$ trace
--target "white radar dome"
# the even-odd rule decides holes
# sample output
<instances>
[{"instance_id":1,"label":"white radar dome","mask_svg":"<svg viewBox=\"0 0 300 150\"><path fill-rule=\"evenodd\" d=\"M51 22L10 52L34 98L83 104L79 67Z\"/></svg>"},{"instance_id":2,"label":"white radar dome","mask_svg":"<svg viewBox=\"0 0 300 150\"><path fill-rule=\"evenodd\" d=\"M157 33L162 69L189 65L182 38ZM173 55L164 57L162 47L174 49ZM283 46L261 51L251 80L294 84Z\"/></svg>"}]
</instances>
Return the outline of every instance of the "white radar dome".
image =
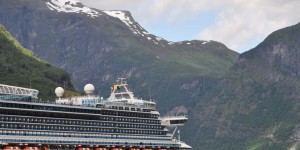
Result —
<instances>
[{"instance_id":1,"label":"white radar dome","mask_svg":"<svg viewBox=\"0 0 300 150\"><path fill-rule=\"evenodd\" d=\"M62 97L64 93L64 89L62 87L58 87L55 89L55 93L57 97Z\"/></svg>"},{"instance_id":2,"label":"white radar dome","mask_svg":"<svg viewBox=\"0 0 300 150\"><path fill-rule=\"evenodd\" d=\"M86 94L92 94L93 93L95 89L93 85L91 84L87 84L84 86L84 90Z\"/></svg>"}]
</instances>

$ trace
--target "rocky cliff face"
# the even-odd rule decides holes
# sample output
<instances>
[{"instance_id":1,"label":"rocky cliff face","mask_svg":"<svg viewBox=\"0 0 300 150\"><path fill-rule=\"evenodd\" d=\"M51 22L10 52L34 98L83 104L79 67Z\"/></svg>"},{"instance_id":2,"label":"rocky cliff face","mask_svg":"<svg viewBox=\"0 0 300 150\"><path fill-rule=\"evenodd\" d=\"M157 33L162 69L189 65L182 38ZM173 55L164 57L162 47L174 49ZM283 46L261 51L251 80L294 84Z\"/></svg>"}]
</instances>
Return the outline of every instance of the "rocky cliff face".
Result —
<instances>
[{"instance_id":1,"label":"rocky cliff face","mask_svg":"<svg viewBox=\"0 0 300 150\"><path fill-rule=\"evenodd\" d=\"M158 103L158 108L163 114L170 113L174 114L183 113L190 113L195 104L206 91L213 88L220 77L225 74L235 61L238 55L237 53L230 50L223 44L215 41L193 41L171 42L151 34L141 27L131 16L129 12L125 11L103 11L85 7L79 2L75 0L12 0L8 1L0 1L0 23L4 24L7 28L25 47L33 50L37 56L47 61L52 64L68 71L71 75L74 84L80 92L86 83L94 83L98 95L99 92L103 97L107 97L110 91L111 86L117 77L124 77L129 79L130 86L137 95L146 99L150 97Z\"/></svg>"},{"instance_id":2,"label":"rocky cliff face","mask_svg":"<svg viewBox=\"0 0 300 150\"><path fill-rule=\"evenodd\" d=\"M63 87L67 90L75 90L70 80L70 75L63 70L54 67L42 60L36 57L33 52L29 50L22 47L19 42L8 33L4 27L0 23L0 83L5 84L30 88L33 88L39 90L39 98L46 100L54 100L55 96L54 89L59 86Z\"/></svg>"},{"instance_id":3,"label":"rocky cliff face","mask_svg":"<svg viewBox=\"0 0 300 150\"><path fill-rule=\"evenodd\" d=\"M198 138L204 141L194 148L204 149L273 149L283 149L296 148L299 141L297 137L299 131L298 127L300 123L297 119L300 113L299 101L300 99L300 84L298 72L300 63L298 57L300 53L300 23L277 31L268 36L263 42L253 49L240 55L237 61L227 74L218 84L217 88L210 91L198 105L198 111L193 113L193 117L198 118L200 126L196 126L189 131L197 132ZM219 143L214 146L213 143Z\"/></svg>"},{"instance_id":4,"label":"rocky cliff face","mask_svg":"<svg viewBox=\"0 0 300 150\"><path fill-rule=\"evenodd\" d=\"M299 55L300 38L299 36L300 32L297 25L296 25L286 29L277 31L270 35L264 42L259 45L253 50L248 52L241 56L239 60L242 61L248 57L248 56L253 57L254 55L257 59L261 59L267 65L280 68L281 70L296 76L298 76L300 68L299 67L300 62Z\"/></svg>"},{"instance_id":5,"label":"rocky cliff face","mask_svg":"<svg viewBox=\"0 0 300 150\"><path fill-rule=\"evenodd\" d=\"M53 64L70 72L75 85L80 91L85 83L94 83L96 87L104 97L108 96L110 86L117 77L123 77L130 78L135 85L134 90L144 97L150 95L142 91L150 88L159 89L162 91L152 90L154 97L168 104L168 99L176 98L166 96L174 94L167 92L162 92L163 88L158 88L156 86L180 89L183 83L178 79L186 79L188 83L200 77L210 82L211 78L217 78L224 74L236 59L237 53L230 50L222 44L214 41L187 41L175 43L167 41L159 37L150 34L137 23L131 16L129 12L123 11L103 11L85 7L79 1L61 0L57 1L49 0L40 0L36 1L28 0L16 1L0 1L0 20L15 37L26 47L33 50L37 56ZM167 93L163 100L161 93Z\"/></svg>"}]
</instances>

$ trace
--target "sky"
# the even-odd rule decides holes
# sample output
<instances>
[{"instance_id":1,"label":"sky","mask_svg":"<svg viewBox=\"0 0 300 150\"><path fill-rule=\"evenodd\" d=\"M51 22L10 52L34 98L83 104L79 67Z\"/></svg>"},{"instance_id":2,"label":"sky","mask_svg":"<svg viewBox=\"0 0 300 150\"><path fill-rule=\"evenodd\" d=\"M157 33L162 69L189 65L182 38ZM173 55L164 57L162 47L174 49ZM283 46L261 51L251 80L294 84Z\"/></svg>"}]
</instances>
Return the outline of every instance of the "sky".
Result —
<instances>
[{"instance_id":1,"label":"sky","mask_svg":"<svg viewBox=\"0 0 300 150\"><path fill-rule=\"evenodd\" d=\"M254 47L264 40L269 34L276 30L296 24L300 21L300 0L81 0L81 2L87 6L103 10L128 10L136 21L150 33L173 42L188 40L213 40L221 42L231 49L241 53Z\"/></svg>"}]
</instances>

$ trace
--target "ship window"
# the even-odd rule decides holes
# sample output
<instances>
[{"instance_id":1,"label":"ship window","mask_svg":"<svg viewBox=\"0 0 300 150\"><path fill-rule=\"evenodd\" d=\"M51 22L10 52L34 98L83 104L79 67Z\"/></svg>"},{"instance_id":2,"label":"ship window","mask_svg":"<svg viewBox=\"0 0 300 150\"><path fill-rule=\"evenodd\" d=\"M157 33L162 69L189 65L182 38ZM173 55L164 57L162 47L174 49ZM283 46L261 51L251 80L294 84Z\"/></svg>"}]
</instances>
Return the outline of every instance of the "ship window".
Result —
<instances>
[{"instance_id":1,"label":"ship window","mask_svg":"<svg viewBox=\"0 0 300 150\"><path fill-rule=\"evenodd\" d=\"M123 110L123 107L119 107L119 110Z\"/></svg>"},{"instance_id":2,"label":"ship window","mask_svg":"<svg viewBox=\"0 0 300 150\"><path fill-rule=\"evenodd\" d=\"M125 107L125 110L129 110L129 107Z\"/></svg>"},{"instance_id":3,"label":"ship window","mask_svg":"<svg viewBox=\"0 0 300 150\"><path fill-rule=\"evenodd\" d=\"M170 124L181 124L185 123L185 120L172 120L171 119Z\"/></svg>"}]
</instances>

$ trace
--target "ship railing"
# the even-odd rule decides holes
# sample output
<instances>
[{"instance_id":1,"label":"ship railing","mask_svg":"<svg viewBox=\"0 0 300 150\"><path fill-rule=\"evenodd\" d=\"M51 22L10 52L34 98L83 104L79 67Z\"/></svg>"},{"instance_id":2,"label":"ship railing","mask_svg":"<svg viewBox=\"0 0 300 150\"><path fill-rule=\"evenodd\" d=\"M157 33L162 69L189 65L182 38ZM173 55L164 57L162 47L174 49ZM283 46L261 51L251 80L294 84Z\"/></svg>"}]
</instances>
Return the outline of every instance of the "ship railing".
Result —
<instances>
[{"instance_id":1,"label":"ship railing","mask_svg":"<svg viewBox=\"0 0 300 150\"><path fill-rule=\"evenodd\" d=\"M49 101L41 101L35 100L30 102L32 103L47 104L59 105L60 106L70 106L85 107L95 107L95 105L80 105L72 104L64 103L60 103Z\"/></svg>"},{"instance_id":2,"label":"ship railing","mask_svg":"<svg viewBox=\"0 0 300 150\"><path fill-rule=\"evenodd\" d=\"M149 109L149 108L153 110L155 110L155 106L141 105L133 104L129 103L117 102L109 102L107 101L103 104L111 106L122 106L127 107L125 106L129 107L142 108L142 109L145 108Z\"/></svg>"},{"instance_id":3,"label":"ship railing","mask_svg":"<svg viewBox=\"0 0 300 150\"><path fill-rule=\"evenodd\" d=\"M116 132L109 129L113 129L115 127L105 127L105 129L100 132L104 133L113 134L134 134L143 136L144 135L150 135L157 136L161 135L160 130L157 130L153 131L153 129L143 129L143 131L139 130L136 127L135 129L137 130L127 130L120 132ZM72 128L66 128L59 126L49 127L49 125L45 126L46 125L34 125L28 124L30 125L26 125L26 129L33 130L38 130L51 131L56 130L62 132L66 131L77 132L81 132L82 130L77 127L76 129ZM0 128L5 129L19 129L20 127L16 125L18 124L14 124L10 123L12 124L2 124ZM100 130L97 128L91 128L91 130L85 130L83 131L92 132L99 132ZM25 124L24 126L21 128L25 128ZM86 129L88 128L83 128Z\"/></svg>"},{"instance_id":4,"label":"ship railing","mask_svg":"<svg viewBox=\"0 0 300 150\"><path fill-rule=\"evenodd\" d=\"M86 98L93 98L99 100L102 98L100 96L92 95L82 95L80 96L74 96L65 98L61 98L61 100L65 100L63 99L69 100L73 99ZM56 100L58 100L57 98Z\"/></svg>"},{"instance_id":5,"label":"ship railing","mask_svg":"<svg viewBox=\"0 0 300 150\"><path fill-rule=\"evenodd\" d=\"M29 132L23 131L0 131L0 135L5 135L20 136L24 136L24 135L29 136L33 136L52 137L64 137L83 138L93 138L112 139L121 139L128 140L126 139L133 140L160 140L167 141L172 139L169 137L164 137L146 136L132 136L116 135L90 134L71 133L61 133L49 132L33 131Z\"/></svg>"},{"instance_id":6,"label":"ship railing","mask_svg":"<svg viewBox=\"0 0 300 150\"><path fill-rule=\"evenodd\" d=\"M0 84L0 94L16 95L32 96L31 97L35 99L36 99L39 92L38 90L34 89L32 89L20 87L8 85Z\"/></svg>"},{"instance_id":7,"label":"ship railing","mask_svg":"<svg viewBox=\"0 0 300 150\"><path fill-rule=\"evenodd\" d=\"M3 117L1 118L0 119L0 123L2 123L6 121L17 123L38 123L42 125L49 125L47 124L56 125L61 125L69 127L70 125L73 126L82 126L99 127L110 128L114 126L109 124L103 123L88 123L80 121L78 121L80 122L75 124L73 123L71 124L70 122L69 124L59 121L61 120L55 121L57 120L53 121L53 120L51 121L47 120L46 122L44 119L43 123L41 120L40 122L38 121L19 120L15 119L2 119ZM150 127L141 127L127 126L126 129L140 129L149 130L164 131L168 131L168 130L160 128ZM117 123L119 123L118 121ZM119 127L121 127L120 125Z\"/></svg>"},{"instance_id":8,"label":"ship railing","mask_svg":"<svg viewBox=\"0 0 300 150\"><path fill-rule=\"evenodd\" d=\"M159 141L139 140L130 140L110 139L98 139L92 138L94 139L84 138L78 138L58 137L53 138L51 137L44 137L24 136L0 136L0 140L3 142L12 143L36 143L49 144L47 143L56 144L83 144L81 145L89 144L93 145L97 144L102 145L102 144L121 145L133 145L142 146L140 145L147 146L179 146L181 145L176 142L172 141L163 141L157 140Z\"/></svg>"}]
</instances>

